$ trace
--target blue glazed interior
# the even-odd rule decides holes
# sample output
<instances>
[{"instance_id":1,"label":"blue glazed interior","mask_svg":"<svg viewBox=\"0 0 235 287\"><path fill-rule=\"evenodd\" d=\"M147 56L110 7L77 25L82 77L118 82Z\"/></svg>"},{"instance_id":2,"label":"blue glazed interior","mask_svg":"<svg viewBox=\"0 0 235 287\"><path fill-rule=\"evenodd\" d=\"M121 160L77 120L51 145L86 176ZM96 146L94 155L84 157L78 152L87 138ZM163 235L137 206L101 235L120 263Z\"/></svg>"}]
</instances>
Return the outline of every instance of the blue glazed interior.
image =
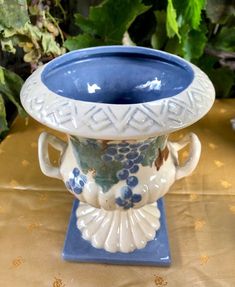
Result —
<instances>
[{"instance_id":1,"label":"blue glazed interior","mask_svg":"<svg viewBox=\"0 0 235 287\"><path fill-rule=\"evenodd\" d=\"M187 88L192 81L194 76L193 71L189 65L184 61L169 54L149 49L133 47L113 46L108 47L103 47L87 49L68 53L50 62L43 71L41 77L43 83L52 91L64 97L82 101L115 104L134 104L153 101L164 98L172 97Z\"/></svg>"}]
</instances>

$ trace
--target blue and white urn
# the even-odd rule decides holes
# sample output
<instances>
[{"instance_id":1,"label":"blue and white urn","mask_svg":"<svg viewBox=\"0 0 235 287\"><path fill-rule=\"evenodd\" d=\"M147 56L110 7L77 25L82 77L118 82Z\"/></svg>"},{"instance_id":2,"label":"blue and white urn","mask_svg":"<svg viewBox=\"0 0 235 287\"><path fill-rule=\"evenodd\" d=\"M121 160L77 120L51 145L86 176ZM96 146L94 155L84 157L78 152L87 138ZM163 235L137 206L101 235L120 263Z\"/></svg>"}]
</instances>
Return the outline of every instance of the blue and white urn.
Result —
<instances>
[{"instance_id":1,"label":"blue and white urn","mask_svg":"<svg viewBox=\"0 0 235 287\"><path fill-rule=\"evenodd\" d=\"M85 240L90 241L93 246L111 252L131 252L136 249L144 248L148 241L152 240L160 226L160 212L155 202L164 195L175 181L191 174L196 167L201 153L201 145L197 136L191 132L178 142L168 142L168 134L193 124L207 113L213 104L215 95L213 86L208 78L200 69L179 57L159 51L140 47L109 46L84 49L68 53L51 61L34 72L25 83L21 92L21 102L30 115L43 124L68 135L67 143L44 131L39 137L39 159L41 170L45 175L63 180L67 188L80 202L76 212L77 218L77 226ZM56 167L51 165L48 154L48 143L61 152L60 166ZM183 165L178 164L178 151L190 143L190 155Z\"/></svg>"}]
</instances>

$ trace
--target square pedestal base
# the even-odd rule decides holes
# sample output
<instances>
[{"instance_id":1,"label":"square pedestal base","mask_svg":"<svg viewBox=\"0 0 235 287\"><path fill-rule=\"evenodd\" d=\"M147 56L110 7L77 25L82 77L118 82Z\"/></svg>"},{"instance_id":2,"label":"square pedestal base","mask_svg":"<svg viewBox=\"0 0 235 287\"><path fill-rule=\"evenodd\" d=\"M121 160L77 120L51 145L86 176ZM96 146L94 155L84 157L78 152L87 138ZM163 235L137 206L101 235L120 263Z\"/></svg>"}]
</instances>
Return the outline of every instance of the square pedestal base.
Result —
<instances>
[{"instance_id":1,"label":"square pedestal base","mask_svg":"<svg viewBox=\"0 0 235 287\"><path fill-rule=\"evenodd\" d=\"M165 214L163 200L159 199L157 203L161 213L160 224L161 222L161 227L156 233L154 240L148 242L145 248L136 250L130 253L120 253L122 252L112 253L108 252L102 249L97 249L93 247L89 242L83 239L79 230L76 225L77 218L76 217L76 210L79 204L79 200L75 200L73 206L62 255L65 260L72 261L83 262L106 263L111 264L134 265L146 265L165 266L169 266L171 261L170 254L167 231Z\"/></svg>"}]
</instances>

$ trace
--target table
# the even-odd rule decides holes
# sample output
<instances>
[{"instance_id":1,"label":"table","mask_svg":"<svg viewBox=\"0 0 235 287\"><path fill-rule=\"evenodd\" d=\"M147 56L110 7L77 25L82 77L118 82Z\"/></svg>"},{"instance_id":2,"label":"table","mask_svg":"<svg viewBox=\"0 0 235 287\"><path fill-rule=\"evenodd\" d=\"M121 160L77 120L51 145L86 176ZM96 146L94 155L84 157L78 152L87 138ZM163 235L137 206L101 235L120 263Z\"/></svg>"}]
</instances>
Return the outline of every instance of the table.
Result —
<instances>
[{"instance_id":1,"label":"table","mask_svg":"<svg viewBox=\"0 0 235 287\"><path fill-rule=\"evenodd\" d=\"M189 286L194 287L204 286L209 287L227 287L235 286L235 174L234 170L235 158L235 132L231 129L230 119L235 116L235 99L228 100L217 100L213 108L207 116L192 126L173 135L171 139L177 139L183 136L187 131L192 131L198 134L203 146L201 159L198 167L192 176L177 182L165 197L165 202L172 259L172 264L170 268L131 266L121 266L98 264L71 263L61 260L61 254L73 200L73 196L66 191L63 183L55 179L48 178L42 174L39 168L37 156L37 140L40 133L44 130L50 131L32 119L26 119L17 118L13 124L10 133L0 145L0 286L8 287L19 286L86 287L90 286L103 287L121 287L128 286L154 287L158 286L177 287ZM52 161L56 164L57 154L51 150ZM182 160L187 156L188 151L184 150L181 155ZM63 137L60 133L51 131L58 136Z\"/></svg>"}]
</instances>

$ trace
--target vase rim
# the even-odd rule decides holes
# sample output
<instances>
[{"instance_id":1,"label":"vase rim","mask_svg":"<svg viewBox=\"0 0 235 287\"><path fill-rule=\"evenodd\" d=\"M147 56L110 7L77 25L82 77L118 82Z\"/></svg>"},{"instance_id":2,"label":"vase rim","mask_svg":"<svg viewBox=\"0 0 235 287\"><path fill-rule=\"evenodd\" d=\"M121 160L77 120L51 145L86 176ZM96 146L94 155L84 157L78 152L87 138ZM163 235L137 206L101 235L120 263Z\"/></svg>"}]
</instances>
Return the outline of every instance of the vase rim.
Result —
<instances>
[{"instance_id":1,"label":"vase rim","mask_svg":"<svg viewBox=\"0 0 235 287\"><path fill-rule=\"evenodd\" d=\"M40 122L54 129L76 136L90 138L116 140L138 139L170 133L190 125L197 121L207 113L213 104L215 96L214 88L207 75L194 65L179 57L166 52L141 47L113 46L107 46L83 49L70 52L59 57L39 68L26 80L21 91L21 100L24 107L31 116ZM71 77L71 70L74 74Z\"/></svg>"},{"instance_id":2,"label":"vase rim","mask_svg":"<svg viewBox=\"0 0 235 287\"><path fill-rule=\"evenodd\" d=\"M174 96L186 89L193 82L194 73L189 63L180 58L164 52L140 47L112 46L91 48L70 52L49 62L43 70L41 74L42 83L51 91L65 98L99 104L100 103L114 105L136 104L152 102L158 100Z\"/></svg>"}]
</instances>

